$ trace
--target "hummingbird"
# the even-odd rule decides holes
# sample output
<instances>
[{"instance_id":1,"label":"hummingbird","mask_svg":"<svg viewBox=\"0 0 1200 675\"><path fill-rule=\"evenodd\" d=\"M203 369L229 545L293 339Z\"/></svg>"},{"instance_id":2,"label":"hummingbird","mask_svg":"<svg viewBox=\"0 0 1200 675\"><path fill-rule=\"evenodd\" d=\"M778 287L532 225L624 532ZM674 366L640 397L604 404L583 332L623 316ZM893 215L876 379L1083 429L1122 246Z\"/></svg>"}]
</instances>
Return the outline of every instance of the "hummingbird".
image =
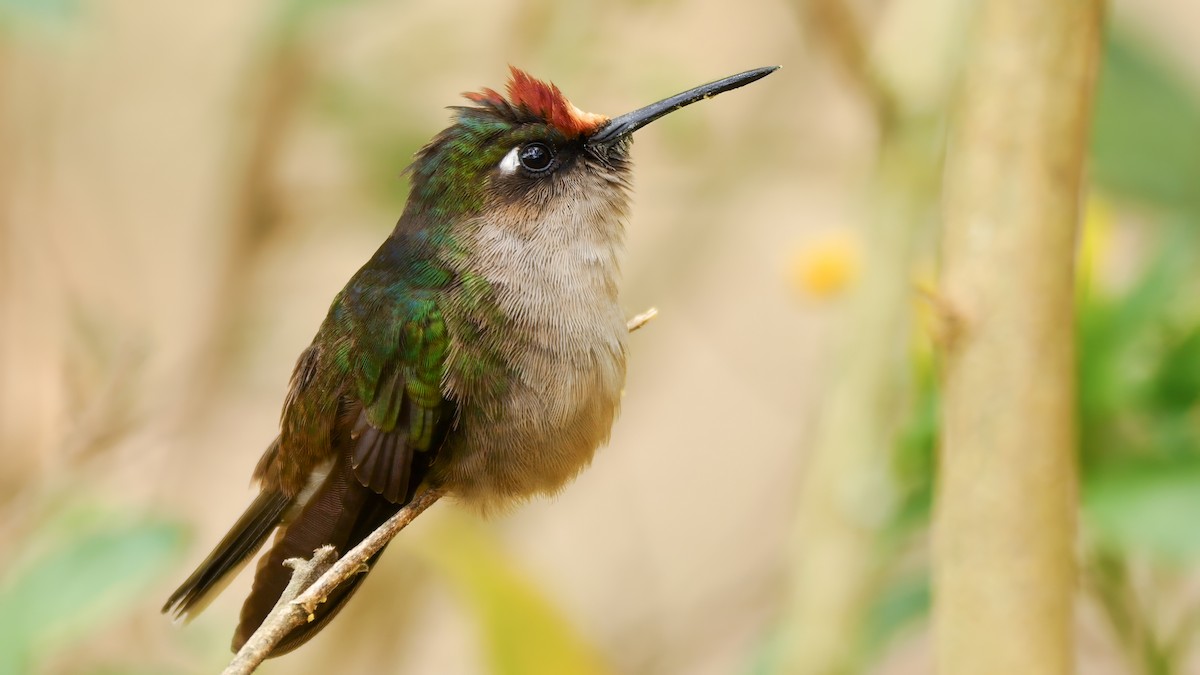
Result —
<instances>
[{"instance_id":1,"label":"hummingbird","mask_svg":"<svg viewBox=\"0 0 1200 675\"><path fill-rule=\"evenodd\" d=\"M236 652L265 620L292 576L285 559L308 557L327 544L344 554L426 488L435 486L459 502L486 512L505 509L537 495L554 495L590 463L597 448L607 441L618 409L626 371L626 321L618 299L619 263L631 191L631 141L633 132L676 109L762 79L779 67L759 68L708 83L615 118L579 110L553 85L511 66L506 96L490 88L464 95L471 105L453 108L453 122L420 150L407 170L411 178L409 198L394 231L335 297L312 342L298 357L283 405L278 435L265 451L252 474L260 492L220 542L166 602L162 612L186 619L196 614L275 532L273 545L260 560L233 639ZM306 623L285 636L270 656L286 653L305 643L334 617L366 577L364 572L343 583Z\"/></svg>"}]
</instances>

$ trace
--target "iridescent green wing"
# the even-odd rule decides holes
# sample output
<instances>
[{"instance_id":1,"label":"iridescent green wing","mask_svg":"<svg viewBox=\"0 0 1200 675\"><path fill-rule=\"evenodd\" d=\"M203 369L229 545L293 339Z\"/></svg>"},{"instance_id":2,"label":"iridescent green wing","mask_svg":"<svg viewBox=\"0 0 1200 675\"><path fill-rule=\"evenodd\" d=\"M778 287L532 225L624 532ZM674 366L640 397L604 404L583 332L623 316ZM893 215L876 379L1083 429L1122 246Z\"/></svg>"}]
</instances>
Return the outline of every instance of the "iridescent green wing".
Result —
<instances>
[{"instance_id":1,"label":"iridescent green wing","mask_svg":"<svg viewBox=\"0 0 1200 675\"><path fill-rule=\"evenodd\" d=\"M363 316L355 331L356 361L354 369L356 394L361 408L352 429L351 466L355 477L360 483L394 503L403 503L410 498L441 443L453 416L452 405L442 397L441 382L449 341L445 322L432 294L421 297L392 292L384 300L372 299L370 312Z\"/></svg>"}]
</instances>

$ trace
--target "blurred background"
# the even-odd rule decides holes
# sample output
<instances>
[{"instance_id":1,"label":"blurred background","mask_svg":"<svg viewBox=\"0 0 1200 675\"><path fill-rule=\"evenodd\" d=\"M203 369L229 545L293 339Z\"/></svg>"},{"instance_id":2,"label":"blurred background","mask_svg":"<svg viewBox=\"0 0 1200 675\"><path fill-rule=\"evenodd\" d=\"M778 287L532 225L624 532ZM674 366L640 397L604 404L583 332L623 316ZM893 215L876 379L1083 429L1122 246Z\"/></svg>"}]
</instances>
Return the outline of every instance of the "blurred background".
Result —
<instances>
[{"instance_id":1,"label":"blurred background","mask_svg":"<svg viewBox=\"0 0 1200 675\"><path fill-rule=\"evenodd\" d=\"M513 0L493 3L296 0L190 3L75 0L0 0L0 661L0 673L208 673L221 669L250 575L242 575L189 627L172 626L158 607L252 499L248 476L275 431L287 378L335 294L392 228L407 195L402 169L468 90L502 86L509 63L556 82L579 107L615 115L697 84L759 65L784 65L771 79L669 117L639 133L623 298L630 315L656 305L662 315L632 337L623 414L595 464L559 496L487 521L443 503L399 537L346 611L306 648L264 666L270 672L747 674L929 672L928 524L936 432L939 317L934 288L942 142L968 34L964 0L799 0L788 2ZM1123 0L1111 4L1079 261L1080 456L1082 483L1078 641L1080 673L1200 673L1200 288L1200 6L1188 0Z\"/></svg>"}]
</instances>

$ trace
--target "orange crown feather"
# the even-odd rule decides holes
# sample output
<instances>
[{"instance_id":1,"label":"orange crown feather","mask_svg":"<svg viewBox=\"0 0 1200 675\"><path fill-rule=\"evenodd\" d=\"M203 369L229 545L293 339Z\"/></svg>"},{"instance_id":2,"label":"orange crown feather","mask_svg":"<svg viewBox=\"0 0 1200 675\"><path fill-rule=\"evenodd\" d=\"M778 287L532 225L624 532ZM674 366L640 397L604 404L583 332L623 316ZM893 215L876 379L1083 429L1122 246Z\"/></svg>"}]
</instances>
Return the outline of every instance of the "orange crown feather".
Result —
<instances>
[{"instance_id":1,"label":"orange crown feather","mask_svg":"<svg viewBox=\"0 0 1200 675\"><path fill-rule=\"evenodd\" d=\"M554 84L539 80L518 68L510 66L510 79L507 86L508 100L492 89L486 88L481 91L464 94L471 101L498 109L508 108L534 116L553 126L570 138L592 133L609 119L605 115L584 112L572 104Z\"/></svg>"}]
</instances>

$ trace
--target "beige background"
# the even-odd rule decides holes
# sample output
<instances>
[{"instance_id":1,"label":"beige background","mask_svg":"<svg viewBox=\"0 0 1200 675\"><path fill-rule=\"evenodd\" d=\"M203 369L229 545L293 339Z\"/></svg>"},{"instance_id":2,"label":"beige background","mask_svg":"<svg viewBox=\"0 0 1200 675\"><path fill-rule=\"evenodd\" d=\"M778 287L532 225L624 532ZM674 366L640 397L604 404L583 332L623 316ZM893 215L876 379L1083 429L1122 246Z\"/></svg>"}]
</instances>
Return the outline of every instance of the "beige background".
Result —
<instances>
[{"instance_id":1,"label":"beige background","mask_svg":"<svg viewBox=\"0 0 1200 675\"><path fill-rule=\"evenodd\" d=\"M874 131L862 103L803 32L797 11L783 3L663 2L352 3L323 15L306 37L298 106L271 122L283 126L278 162L264 173L279 214L275 229L230 270L243 158L260 93L272 5L225 0L190 3L124 1L83 3L75 19L0 32L0 493L0 533L19 534L39 504L69 492L194 523L194 540L175 576L181 579L250 500L249 472L274 431L287 377L335 293L388 233L402 206L403 184L396 178L391 204L377 196L424 140L443 127L461 91L502 84L509 62L553 81L581 108L615 115L697 83L776 62L785 68L760 84L689 109L638 133L636 199L628 233L624 301L631 315L655 304L662 316L633 337L622 417L593 467L559 496L490 522L515 560L621 673L748 673L783 602L796 488L830 368L840 298L808 298L789 279L794 255L829 231L854 230L865 212L859 198L873 163ZM470 617L400 543L386 556L360 595L324 636L265 672L318 672L342 662L350 672L478 673L482 657ZM190 664L179 641L224 642L249 581L244 574L182 636L156 610L177 579L166 579L136 610L61 657L61 673L95 660L138 652L193 672L210 672L215 663ZM1200 78L1200 5L1184 0L1116 3L1115 14L1145 31ZM922 673L928 666L923 637L915 634L886 657L880 673ZM1082 665L1107 663L1103 630L1084 617ZM395 154L364 162L375 129L404 136ZM352 106L351 124L338 120L340 105ZM419 542L424 521L404 536Z\"/></svg>"}]
</instances>

